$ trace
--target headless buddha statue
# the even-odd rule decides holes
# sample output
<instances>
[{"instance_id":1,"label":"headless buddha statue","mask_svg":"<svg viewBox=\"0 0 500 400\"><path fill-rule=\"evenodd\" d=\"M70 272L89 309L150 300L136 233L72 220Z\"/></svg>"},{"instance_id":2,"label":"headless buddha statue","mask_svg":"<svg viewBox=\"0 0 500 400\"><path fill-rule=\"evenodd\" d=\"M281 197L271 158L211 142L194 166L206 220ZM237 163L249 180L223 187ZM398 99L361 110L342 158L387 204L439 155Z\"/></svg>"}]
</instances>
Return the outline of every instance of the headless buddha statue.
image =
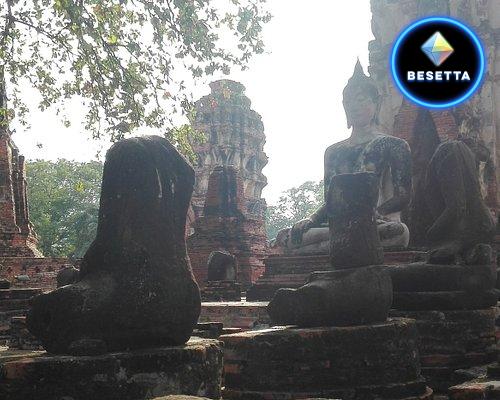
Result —
<instances>
[{"instance_id":1,"label":"headless buddha statue","mask_svg":"<svg viewBox=\"0 0 500 400\"><path fill-rule=\"evenodd\" d=\"M489 150L478 140L466 138L461 140L453 140L440 144L431 159L426 172L425 183L425 200L433 222L427 230L427 240L430 247L429 262L440 264L454 263L458 260L467 264L489 264L491 256L490 244L495 234L495 222L482 196L479 179L478 168L479 163L487 161L489 157Z\"/></svg>"},{"instance_id":2,"label":"headless buddha statue","mask_svg":"<svg viewBox=\"0 0 500 400\"><path fill-rule=\"evenodd\" d=\"M409 241L409 232L407 226L401 222L400 213L409 204L411 189L411 158L409 146L406 141L380 132L377 128L377 116L380 104L379 92L371 79L365 75L358 59L353 74L343 92L343 103L346 114L348 127L352 129L350 137L327 148L324 161L324 194L328 193L329 185L332 177L339 174L361 172L373 172L379 177L379 198L377 208L377 224L382 246L386 248L406 248ZM327 222L327 210L325 204L309 217L280 232L274 243L275 248L282 248L283 253L293 255L324 254L329 252L329 230Z\"/></svg>"}]
</instances>

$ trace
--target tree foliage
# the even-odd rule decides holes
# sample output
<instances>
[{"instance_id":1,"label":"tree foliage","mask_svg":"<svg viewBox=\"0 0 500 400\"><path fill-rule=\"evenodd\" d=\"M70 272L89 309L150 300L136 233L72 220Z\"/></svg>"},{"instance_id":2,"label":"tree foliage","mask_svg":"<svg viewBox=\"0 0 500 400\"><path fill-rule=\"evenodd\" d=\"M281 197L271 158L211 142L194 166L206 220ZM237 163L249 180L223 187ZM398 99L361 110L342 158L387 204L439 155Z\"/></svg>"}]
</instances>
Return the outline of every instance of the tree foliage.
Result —
<instances>
[{"instance_id":1,"label":"tree foliage","mask_svg":"<svg viewBox=\"0 0 500 400\"><path fill-rule=\"evenodd\" d=\"M324 200L323 189L323 181L318 182L308 181L299 186L289 189L284 192L276 204L268 206L266 214L266 226L268 238L274 238L280 230L289 227L294 223L307 217L323 204Z\"/></svg>"},{"instance_id":2,"label":"tree foliage","mask_svg":"<svg viewBox=\"0 0 500 400\"><path fill-rule=\"evenodd\" d=\"M95 237L98 213L100 189L103 165L97 161L81 163L61 159L56 162L38 160L27 162L27 179L30 219L39 238L39 249L47 256L81 257Z\"/></svg>"},{"instance_id":3,"label":"tree foliage","mask_svg":"<svg viewBox=\"0 0 500 400\"><path fill-rule=\"evenodd\" d=\"M253 54L263 52L262 27L271 17L264 7L266 0L3 0L0 3L0 87L4 81L10 112L0 104L3 113L17 118L24 124L28 110L22 97L22 85L26 83L37 90L41 96L39 107L43 110L54 105L60 113L67 98L75 96L82 98L86 108L86 127L96 138L106 133L117 140L138 127L148 127L160 129L174 142L181 146L189 146L184 138L185 130L172 128L176 126L173 115L191 110L191 100L187 82L221 71L226 74L235 66L244 68Z\"/></svg>"}]
</instances>

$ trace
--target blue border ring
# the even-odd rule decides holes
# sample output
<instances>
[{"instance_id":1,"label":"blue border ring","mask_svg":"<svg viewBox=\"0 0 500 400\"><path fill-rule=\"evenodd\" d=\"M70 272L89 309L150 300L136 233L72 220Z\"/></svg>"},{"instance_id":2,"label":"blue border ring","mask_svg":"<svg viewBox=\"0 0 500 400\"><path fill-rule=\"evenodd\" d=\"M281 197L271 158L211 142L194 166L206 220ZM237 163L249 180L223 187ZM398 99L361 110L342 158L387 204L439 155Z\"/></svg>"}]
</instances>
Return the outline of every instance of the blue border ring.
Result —
<instances>
[{"instance_id":1,"label":"blue border ring","mask_svg":"<svg viewBox=\"0 0 500 400\"><path fill-rule=\"evenodd\" d=\"M485 55L482 44L475 33L467 26L463 23L448 17L428 17L416 21L403 30L399 35L392 48L390 64L391 74L396 85L405 97L418 105L429 108L448 108L456 106L463 102L473 95L483 80L485 72ZM432 103L421 100L409 93L400 80L396 72L395 64L396 56L402 41L410 33L419 26L435 22L447 23L459 28L467 34L475 45L479 62L479 72L471 88L463 95L457 99L448 102Z\"/></svg>"}]
</instances>

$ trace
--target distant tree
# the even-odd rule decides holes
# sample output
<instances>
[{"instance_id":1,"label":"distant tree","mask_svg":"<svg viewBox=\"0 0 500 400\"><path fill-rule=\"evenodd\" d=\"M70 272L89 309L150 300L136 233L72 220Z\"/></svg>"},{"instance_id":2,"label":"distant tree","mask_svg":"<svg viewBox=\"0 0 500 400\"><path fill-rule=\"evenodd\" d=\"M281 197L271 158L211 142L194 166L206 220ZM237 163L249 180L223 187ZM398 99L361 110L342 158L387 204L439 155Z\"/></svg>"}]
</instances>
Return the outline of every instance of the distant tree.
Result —
<instances>
[{"instance_id":1,"label":"distant tree","mask_svg":"<svg viewBox=\"0 0 500 400\"><path fill-rule=\"evenodd\" d=\"M14 116L25 124L28 110L23 99L23 86L32 86L42 95L39 107L43 110L55 104L59 114L68 98L78 96L83 99L86 110L86 127L96 138L107 132L113 139L119 139L136 128L145 126L159 129L184 151L190 151L185 129L173 129L176 125L171 117L178 112L189 113L192 108L186 80L208 76L219 70L228 75L233 66L245 68L252 55L263 52L262 27L272 18L264 8L265 0L223 0L216 2L208 0L1 0L0 5L0 117L3 131ZM71 123L66 117L65 124Z\"/></svg>"},{"instance_id":2,"label":"distant tree","mask_svg":"<svg viewBox=\"0 0 500 400\"><path fill-rule=\"evenodd\" d=\"M98 161L81 163L61 159L55 162L38 160L27 162L27 181L30 218L39 237L39 247L45 256L66 256L81 257L95 237L99 204L99 199L103 165Z\"/></svg>"},{"instance_id":3,"label":"distant tree","mask_svg":"<svg viewBox=\"0 0 500 400\"><path fill-rule=\"evenodd\" d=\"M315 211L324 202L323 187L323 181L318 182L308 181L297 187L286 190L275 205L271 205L267 207L266 218L266 226L268 238L274 238L280 230L291 226L296 222L307 217Z\"/></svg>"}]
</instances>

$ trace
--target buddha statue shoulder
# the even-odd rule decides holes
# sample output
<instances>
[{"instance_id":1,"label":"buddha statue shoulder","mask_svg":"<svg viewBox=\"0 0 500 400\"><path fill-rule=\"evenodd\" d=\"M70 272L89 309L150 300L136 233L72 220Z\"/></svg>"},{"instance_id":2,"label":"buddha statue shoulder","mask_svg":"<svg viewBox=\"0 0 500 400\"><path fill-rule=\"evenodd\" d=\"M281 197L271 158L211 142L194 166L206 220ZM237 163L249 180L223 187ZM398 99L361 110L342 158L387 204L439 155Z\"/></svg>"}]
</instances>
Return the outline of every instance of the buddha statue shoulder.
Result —
<instances>
[{"instance_id":1,"label":"buddha statue shoulder","mask_svg":"<svg viewBox=\"0 0 500 400\"><path fill-rule=\"evenodd\" d=\"M379 234L383 248L404 248L408 246L409 234L407 226L401 222L401 211L409 204L411 189L411 157L409 145L405 140L385 134L378 129L377 117L380 105L380 97L376 85L364 72L358 60L353 74L343 92L343 103L347 119L348 128L352 128L350 137L327 148L324 159L324 194L328 193L329 185L332 177L339 174L361 172L373 172L379 177L379 199L377 205L377 224ZM324 204L309 217L294 224L292 228L280 232L274 244L275 247L282 247L285 254L319 254L328 252L328 243L329 239L326 208Z\"/></svg>"}]
</instances>

